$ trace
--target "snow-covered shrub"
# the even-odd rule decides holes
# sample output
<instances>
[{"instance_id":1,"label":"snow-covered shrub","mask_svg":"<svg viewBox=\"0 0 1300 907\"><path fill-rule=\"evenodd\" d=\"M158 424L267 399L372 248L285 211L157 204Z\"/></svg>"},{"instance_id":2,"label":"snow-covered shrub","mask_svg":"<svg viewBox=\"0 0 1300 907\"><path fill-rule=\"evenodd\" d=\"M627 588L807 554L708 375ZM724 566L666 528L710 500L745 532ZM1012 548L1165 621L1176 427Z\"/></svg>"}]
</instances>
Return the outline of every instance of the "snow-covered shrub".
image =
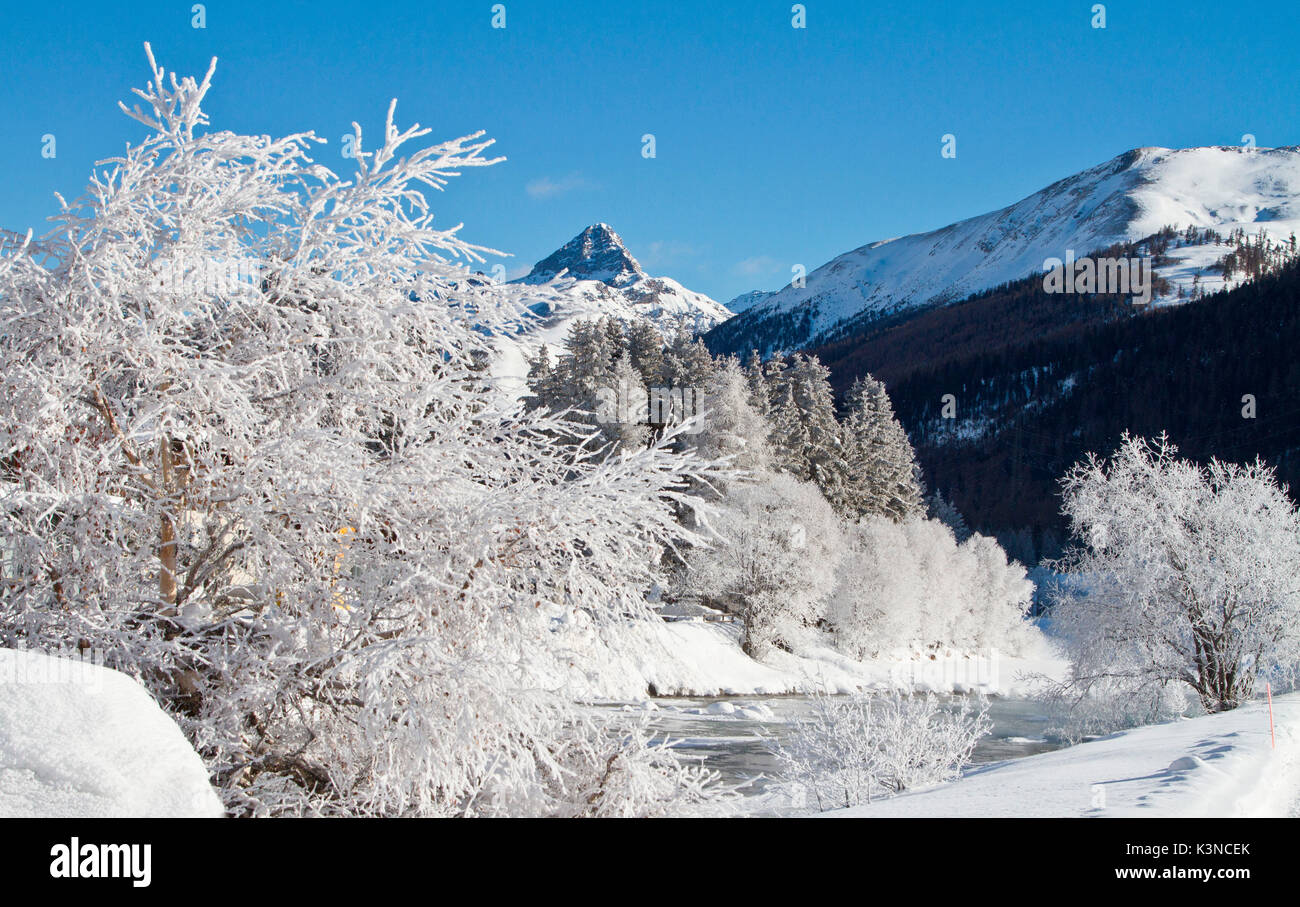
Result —
<instances>
[{"instance_id":1,"label":"snow-covered shrub","mask_svg":"<svg viewBox=\"0 0 1300 907\"><path fill-rule=\"evenodd\" d=\"M1186 713L1193 705L1195 698L1187 687L1180 685L1134 687L1130 684L1114 678L1098 678L1088 685L1086 692L1060 680L1040 677L1034 695L1043 705L1050 721L1044 731L1052 737L1073 743L1125 729L1153 724L1172 716Z\"/></svg>"},{"instance_id":2,"label":"snow-covered shrub","mask_svg":"<svg viewBox=\"0 0 1300 907\"><path fill-rule=\"evenodd\" d=\"M10 244L0 258L0 521L5 573L0 589L0 638L9 645L94 647L114 666L140 679L183 726L233 812L385 815L635 813L663 809L663 789L701 791L702 777L620 728L583 717L560 695L533 682L530 664L569 656L554 643L552 617L580 609L597 625L653 617L644 599L664 544L691 538L676 521L687 484L710 479L705 464L662 443L596 459L589 445L555 443L591 429L519 410L480 380L486 325L511 318L451 260L474 260L481 250L433 224L422 189L490 161L478 135L430 145L419 127L399 131L390 112L378 148L364 152L357 126L355 172L341 178L308 155L322 140L308 132L278 139L210 130L200 106L211 80L168 79L149 54L153 80L132 115L152 133L94 175L86 198L65 207L48 241Z\"/></svg>"},{"instance_id":3,"label":"snow-covered shrub","mask_svg":"<svg viewBox=\"0 0 1300 907\"><path fill-rule=\"evenodd\" d=\"M896 692L886 695L856 694L838 697L821 694L812 697L806 714L794 720L784 741L775 741L772 749L781 764L781 777L796 804L823 810L855 806L880 795L890 795L955 779L969 760L977 742L991 727L985 706L976 709L965 699L957 709L947 708L936 696L907 696Z\"/></svg>"},{"instance_id":4,"label":"snow-covered shrub","mask_svg":"<svg viewBox=\"0 0 1300 907\"><path fill-rule=\"evenodd\" d=\"M813 483L800 481L785 473L760 473L752 482L732 483L719 511L711 517L709 527L721 536L706 547L700 546L688 553L688 567L680 581L679 596L740 615L744 625L743 644L747 653L756 657L772 646L789 647L803 628L823 618L824 601L832 588L842 546L841 525L828 503Z\"/></svg>"},{"instance_id":5,"label":"snow-covered shrub","mask_svg":"<svg viewBox=\"0 0 1300 907\"><path fill-rule=\"evenodd\" d=\"M976 534L959 544L950 528L939 521L913 516L899 523L880 516L868 516L849 529L847 547L830 606L830 618L838 644L846 653L863 659L896 648L922 649L943 646L962 649L1018 651L1025 636L1023 617L1032 599L1033 587L1021 565L1009 561L995 540Z\"/></svg>"},{"instance_id":6,"label":"snow-covered shrub","mask_svg":"<svg viewBox=\"0 0 1300 907\"><path fill-rule=\"evenodd\" d=\"M718 774L697 764L683 763L668 740L655 738L646 719L579 736L583 744L566 752L561 766L573 780L557 786L556 795L564 798L562 814L579 817L606 818L725 816L731 814L738 796L734 788L718 785Z\"/></svg>"},{"instance_id":7,"label":"snow-covered shrub","mask_svg":"<svg viewBox=\"0 0 1300 907\"><path fill-rule=\"evenodd\" d=\"M1063 480L1064 509L1079 545L1058 566L1079 580L1052 609L1053 628L1066 642L1072 662L1071 678L1059 693L1096 712L1094 700L1119 703L1130 713L1135 702L1147 713L1159 710L1174 686L1193 692L1207 712L1231 709L1254 694L1257 676L1272 671L1292 672L1300 659L1300 513L1264 463L1241 465L1211 461L1206 467L1181 458L1165 436L1152 441L1127 435L1109 460L1091 455L1073 467ZM1125 715L1114 715L1115 724L1125 723Z\"/></svg>"}]
</instances>

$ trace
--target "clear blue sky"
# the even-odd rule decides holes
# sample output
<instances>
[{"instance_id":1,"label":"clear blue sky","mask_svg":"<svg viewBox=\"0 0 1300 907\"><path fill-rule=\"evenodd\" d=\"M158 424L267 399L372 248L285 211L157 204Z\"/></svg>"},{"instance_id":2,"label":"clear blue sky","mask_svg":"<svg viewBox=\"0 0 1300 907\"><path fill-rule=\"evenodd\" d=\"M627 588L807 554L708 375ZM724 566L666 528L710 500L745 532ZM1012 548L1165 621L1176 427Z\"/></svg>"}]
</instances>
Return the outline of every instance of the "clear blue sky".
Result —
<instances>
[{"instance_id":1,"label":"clear blue sky","mask_svg":"<svg viewBox=\"0 0 1300 907\"><path fill-rule=\"evenodd\" d=\"M1300 7L1293 3L1107 2L1105 30L1090 27L1092 1L900 3L807 1L807 29L791 28L791 2L578 2L506 0L506 29L491 28L492 1L207 2L205 30L191 28L191 1L10 3L0 16L0 227L41 232L56 207L52 192L79 195L92 163L141 138L143 128L121 115L115 104L148 79L141 43L150 40L162 66L200 75L213 55L220 60L208 106L214 127L274 135L312 128L332 141L319 157L342 172L338 141L355 118L374 135L390 98L397 96L399 124L417 120L447 138L486 128L508 162L461 176L435 203L440 223L466 222L464 237L511 252L512 277L597 220L612 224L651 273L665 274L723 301L751 288L774 289L788 282L792 262L812 267L868 241L929 229L1008 204L1064 176L1141 145L1238 144L1247 132L1262 146L1300 144ZM957 158L939 155L944 133L957 136ZM44 134L57 136L57 158L40 156ZM656 135L657 158L640 155L644 133Z\"/></svg>"}]
</instances>

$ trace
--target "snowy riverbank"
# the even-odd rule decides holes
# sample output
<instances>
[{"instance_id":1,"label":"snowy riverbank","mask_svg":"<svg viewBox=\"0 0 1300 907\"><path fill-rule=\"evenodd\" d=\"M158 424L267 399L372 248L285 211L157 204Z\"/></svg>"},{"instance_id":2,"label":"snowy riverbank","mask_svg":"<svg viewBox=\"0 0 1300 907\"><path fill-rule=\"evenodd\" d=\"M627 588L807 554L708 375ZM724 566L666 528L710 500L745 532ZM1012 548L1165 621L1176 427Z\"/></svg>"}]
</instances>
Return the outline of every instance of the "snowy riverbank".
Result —
<instances>
[{"instance_id":1,"label":"snowy riverbank","mask_svg":"<svg viewBox=\"0 0 1300 907\"><path fill-rule=\"evenodd\" d=\"M635 623L619 628L617 637L597 643L590 633L571 627L573 652L568 676L555 682L567 682L575 698L633 701L652 696L694 697L779 695L823 691L846 693L858 689L896 689L950 693L978 692L1012 697L1029 691L1031 674L1062 677L1068 665L1038 629L1028 627L1015 655L1003 652L973 653L950 651L931 653L897 651L879 659L864 662L851 659L834 650L823 635L811 632L794 653L774 650L758 662L742 652L739 625L701 621L655 622Z\"/></svg>"},{"instance_id":2,"label":"snowy riverbank","mask_svg":"<svg viewBox=\"0 0 1300 907\"><path fill-rule=\"evenodd\" d=\"M943 786L824 815L840 817L1239 817L1296 816L1300 802L1300 693L1275 697L1276 749L1271 746L1267 704L1259 701L1227 713L1180 720L1131 730L1054 752L972 768L959 780Z\"/></svg>"}]
</instances>

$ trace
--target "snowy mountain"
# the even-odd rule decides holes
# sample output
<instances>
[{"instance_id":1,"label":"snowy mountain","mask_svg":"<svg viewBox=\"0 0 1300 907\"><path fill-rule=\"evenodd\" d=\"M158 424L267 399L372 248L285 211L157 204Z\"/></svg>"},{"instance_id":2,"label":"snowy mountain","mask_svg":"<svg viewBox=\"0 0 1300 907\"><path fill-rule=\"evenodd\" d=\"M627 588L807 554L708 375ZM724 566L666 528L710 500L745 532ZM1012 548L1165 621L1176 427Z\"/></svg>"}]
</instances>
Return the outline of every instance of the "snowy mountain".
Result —
<instances>
[{"instance_id":1,"label":"snowy mountain","mask_svg":"<svg viewBox=\"0 0 1300 907\"><path fill-rule=\"evenodd\" d=\"M616 287L622 287L646 277L639 264L628 251L620 238L607 224L599 223L588 227L560 248L536 264L531 272L519 282L530 284L546 283L565 273L574 278L594 280Z\"/></svg>"},{"instance_id":2,"label":"snowy mountain","mask_svg":"<svg viewBox=\"0 0 1300 907\"><path fill-rule=\"evenodd\" d=\"M1300 228L1300 148L1205 147L1177 150L1149 147L1132 150L1105 163L1059 181L1011 206L925 233L871 243L837 257L809 274L804 287L789 286L764 298L739 297L738 302L750 305L723 329L727 348L791 349L811 345L832 336L837 326L964 298L973 293L1041 271L1046 258L1064 258L1068 249L1080 257L1118 242L1140 240L1167 226L1211 228L1225 234L1239 227L1252 234L1264 229L1275 241L1283 241ZM1187 247L1173 251L1171 262L1158 267L1156 272L1184 290L1199 274L1200 288L1208 292L1224 286L1223 278L1205 270L1223 254L1223 249Z\"/></svg>"},{"instance_id":3,"label":"snowy mountain","mask_svg":"<svg viewBox=\"0 0 1300 907\"><path fill-rule=\"evenodd\" d=\"M605 223L593 224L534 266L529 274L518 280L485 288L499 303L520 314L493 334L500 354L493 366L493 375L517 391L527 373L527 360L544 342L551 350L562 350L571 324L578 320L609 317L627 322L640 317L652 321L666 338L683 329L692 334L703 333L734 314L706 295L688 290L672 278L648 276L615 231Z\"/></svg>"},{"instance_id":4,"label":"snowy mountain","mask_svg":"<svg viewBox=\"0 0 1300 907\"><path fill-rule=\"evenodd\" d=\"M752 308L775 293L767 291L752 291L739 295L727 303L726 306L729 310L735 313L740 313Z\"/></svg>"}]
</instances>

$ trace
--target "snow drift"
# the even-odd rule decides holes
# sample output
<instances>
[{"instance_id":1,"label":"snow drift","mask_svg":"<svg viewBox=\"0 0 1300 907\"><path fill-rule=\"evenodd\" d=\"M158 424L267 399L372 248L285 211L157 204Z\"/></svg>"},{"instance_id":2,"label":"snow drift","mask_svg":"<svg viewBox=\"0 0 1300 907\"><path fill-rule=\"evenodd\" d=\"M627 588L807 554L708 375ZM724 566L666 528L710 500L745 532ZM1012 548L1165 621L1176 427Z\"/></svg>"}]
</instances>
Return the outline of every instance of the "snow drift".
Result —
<instances>
[{"instance_id":1,"label":"snow drift","mask_svg":"<svg viewBox=\"0 0 1300 907\"><path fill-rule=\"evenodd\" d=\"M205 767L180 730L137 682L119 672L85 661L58 658L35 652L0 649L0 817L220 817L225 813L221 802L209 783Z\"/></svg>"}]
</instances>

